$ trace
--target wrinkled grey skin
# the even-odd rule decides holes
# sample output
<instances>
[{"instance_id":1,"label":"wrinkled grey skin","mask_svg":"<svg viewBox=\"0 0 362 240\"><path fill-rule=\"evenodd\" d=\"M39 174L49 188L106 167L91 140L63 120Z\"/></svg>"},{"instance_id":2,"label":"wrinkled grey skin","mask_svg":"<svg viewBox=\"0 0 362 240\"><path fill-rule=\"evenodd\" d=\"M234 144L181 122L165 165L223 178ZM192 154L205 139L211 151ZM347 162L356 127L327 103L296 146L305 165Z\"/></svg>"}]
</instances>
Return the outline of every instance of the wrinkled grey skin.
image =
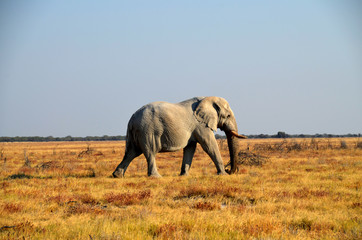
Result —
<instances>
[{"instance_id":1,"label":"wrinkled grey skin","mask_svg":"<svg viewBox=\"0 0 362 240\"><path fill-rule=\"evenodd\" d=\"M244 136L235 134L238 131L234 115L228 103L225 99L217 97L197 97L175 104L164 102L155 102L144 106L134 113L128 123L126 148L124 157L113 173L113 177L123 177L127 168L133 159L143 153L147 160L148 168L148 176L157 177L161 176L157 170L155 156L158 152L169 152L183 149L184 153L181 170L181 175L188 175L196 147L197 143L199 143L215 164L218 174L226 174L223 163L214 133L218 127L224 131L227 135L232 166L229 173L234 172L236 168L234 162L236 151L236 145L235 136L242 138L246 138Z\"/></svg>"}]
</instances>

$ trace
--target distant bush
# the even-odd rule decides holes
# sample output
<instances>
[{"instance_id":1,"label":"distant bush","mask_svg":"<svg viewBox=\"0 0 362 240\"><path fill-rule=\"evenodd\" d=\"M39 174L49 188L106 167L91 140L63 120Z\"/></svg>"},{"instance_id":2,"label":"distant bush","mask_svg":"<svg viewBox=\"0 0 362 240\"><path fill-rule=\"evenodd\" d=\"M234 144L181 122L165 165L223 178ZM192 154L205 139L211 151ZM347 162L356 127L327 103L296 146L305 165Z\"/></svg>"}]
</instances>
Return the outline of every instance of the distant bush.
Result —
<instances>
[{"instance_id":1,"label":"distant bush","mask_svg":"<svg viewBox=\"0 0 362 240\"><path fill-rule=\"evenodd\" d=\"M264 156L250 152L251 151L240 151L237 156L236 163L238 165L260 166L261 166L266 163L266 162L268 158ZM231 166L231 162L228 162L225 167L229 167Z\"/></svg>"},{"instance_id":2,"label":"distant bush","mask_svg":"<svg viewBox=\"0 0 362 240\"><path fill-rule=\"evenodd\" d=\"M7 177L7 179L29 179L33 178L33 176L22 173L16 173L18 174L9 175L11 176Z\"/></svg>"},{"instance_id":3,"label":"distant bush","mask_svg":"<svg viewBox=\"0 0 362 240\"><path fill-rule=\"evenodd\" d=\"M340 148L343 149L347 149L348 147L346 141L342 140L340 142Z\"/></svg>"},{"instance_id":4,"label":"distant bush","mask_svg":"<svg viewBox=\"0 0 362 240\"><path fill-rule=\"evenodd\" d=\"M284 132L280 131L277 134L273 135L264 134L246 135L248 138L253 139L275 138L343 138L358 137L362 134L338 134L340 135L334 134L325 134L327 133L322 134L316 133L318 134L288 134Z\"/></svg>"},{"instance_id":5,"label":"distant bush","mask_svg":"<svg viewBox=\"0 0 362 240\"><path fill-rule=\"evenodd\" d=\"M261 152L278 153L301 152L301 151L310 150L336 149L360 148L362 148L362 142L357 142L356 145L349 143L343 139L338 142L330 139L325 140L313 138L310 140L299 140L293 139L289 140L285 139L279 142L270 142L258 143L254 145L252 149L257 153Z\"/></svg>"}]
</instances>

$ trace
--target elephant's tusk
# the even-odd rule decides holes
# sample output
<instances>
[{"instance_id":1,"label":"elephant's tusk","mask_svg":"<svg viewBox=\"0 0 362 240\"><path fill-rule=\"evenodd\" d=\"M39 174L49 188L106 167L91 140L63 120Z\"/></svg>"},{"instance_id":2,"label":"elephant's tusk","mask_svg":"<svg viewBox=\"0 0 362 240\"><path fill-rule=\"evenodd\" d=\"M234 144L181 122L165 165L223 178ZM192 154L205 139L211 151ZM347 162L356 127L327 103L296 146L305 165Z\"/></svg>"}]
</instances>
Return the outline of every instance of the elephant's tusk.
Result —
<instances>
[{"instance_id":1,"label":"elephant's tusk","mask_svg":"<svg viewBox=\"0 0 362 240\"><path fill-rule=\"evenodd\" d=\"M243 135L239 135L238 133L234 131L230 131L230 133L234 136L239 138L246 139L247 137Z\"/></svg>"}]
</instances>

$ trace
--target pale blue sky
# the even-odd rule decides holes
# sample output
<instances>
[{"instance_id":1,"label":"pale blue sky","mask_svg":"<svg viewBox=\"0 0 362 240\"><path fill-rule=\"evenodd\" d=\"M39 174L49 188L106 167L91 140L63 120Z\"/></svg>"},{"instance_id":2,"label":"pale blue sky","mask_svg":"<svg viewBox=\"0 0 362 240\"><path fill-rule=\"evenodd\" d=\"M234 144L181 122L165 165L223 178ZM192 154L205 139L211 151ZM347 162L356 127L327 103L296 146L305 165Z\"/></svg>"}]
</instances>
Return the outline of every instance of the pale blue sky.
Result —
<instances>
[{"instance_id":1,"label":"pale blue sky","mask_svg":"<svg viewBox=\"0 0 362 240\"><path fill-rule=\"evenodd\" d=\"M178 102L196 96L220 96L227 99L236 116L240 132L246 134L273 134L279 131L290 133L331 133L335 134L362 133L362 5L360 1L307 0L299 1L145 1L76 1L36 0L32 1L2 0L0 4L0 136L64 136L125 135L128 119L142 105L154 101Z\"/></svg>"}]
</instances>

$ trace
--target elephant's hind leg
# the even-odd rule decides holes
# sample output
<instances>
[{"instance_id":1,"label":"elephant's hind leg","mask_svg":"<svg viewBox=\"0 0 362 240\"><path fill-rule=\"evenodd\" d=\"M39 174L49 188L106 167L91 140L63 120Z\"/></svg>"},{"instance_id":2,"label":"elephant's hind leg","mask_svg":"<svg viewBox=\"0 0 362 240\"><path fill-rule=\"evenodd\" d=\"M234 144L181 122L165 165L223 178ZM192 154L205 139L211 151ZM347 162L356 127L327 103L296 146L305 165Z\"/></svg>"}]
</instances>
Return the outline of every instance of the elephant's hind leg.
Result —
<instances>
[{"instance_id":1,"label":"elephant's hind leg","mask_svg":"<svg viewBox=\"0 0 362 240\"><path fill-rule=\"evenodd\" d=\"M127 168L133 159L137 157L142 153L132 149L130 150L127 150L122 161L117 167L115 171L112 173L113 177L123 177L125 173Z\"/></svg>"},{"instance_id":2,"label":"elephant's hind leg","mask_svg":"<svg viewBox=\"0 0 362 240\"><path fill-rule=\"evenodd\" d=\"M183 155L183 159L182 164L181 171L180 175L182 176L184 175L188 175L189 170L191 167L192 161L196 148L197 142L192 142L184 148Z\"/></svg>"},{"instance_id":3,"label":"elephant's hind leg","mask_svg":"<svg viewBox=\"0 0 362 240\"><path fill-rule=\"evenodd\" d=\"M157 177L155 178L163 177L158 173L155 159L155 154L153 153L144 153L145 156L147 160L148 168L148 176L153 177Z\"/></svg>"}]
</instances>

